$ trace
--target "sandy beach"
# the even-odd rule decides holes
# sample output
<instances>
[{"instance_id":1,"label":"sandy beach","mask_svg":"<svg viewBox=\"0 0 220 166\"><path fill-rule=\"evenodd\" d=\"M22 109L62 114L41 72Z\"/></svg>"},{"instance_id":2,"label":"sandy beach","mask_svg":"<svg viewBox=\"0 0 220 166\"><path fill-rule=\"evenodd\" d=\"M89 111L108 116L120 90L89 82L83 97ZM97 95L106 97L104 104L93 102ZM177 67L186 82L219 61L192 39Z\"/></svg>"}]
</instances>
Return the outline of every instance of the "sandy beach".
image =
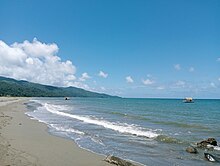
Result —
<instances>
[{"instance_id":1,"label":"sandy beach","mask_svg":"<svg viewBox=\"0 0 220 166\"><path fill-rule=\"evenodd\" d=\"M27 110L23 104L29 100L25 98L2 98L1 96L0 101L0 166L32 166L30 165L38 166L79 166L84 166L88 165L95 166L108 166L112 165L102 160L106 157L85 150L78 147L73 141L58 137L50 135L47 131L47 127L46 125L30 119L24 114Z\"/></svg>"}]
</instances>

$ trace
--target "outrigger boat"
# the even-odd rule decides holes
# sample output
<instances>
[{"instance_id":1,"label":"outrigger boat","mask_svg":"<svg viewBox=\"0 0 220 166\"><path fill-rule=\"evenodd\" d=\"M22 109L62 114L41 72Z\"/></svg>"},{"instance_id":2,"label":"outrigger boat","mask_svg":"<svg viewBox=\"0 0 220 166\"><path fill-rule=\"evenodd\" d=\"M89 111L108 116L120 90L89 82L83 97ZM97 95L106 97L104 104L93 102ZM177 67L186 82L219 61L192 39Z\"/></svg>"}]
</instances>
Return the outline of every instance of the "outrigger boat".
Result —
<instances>
[{"instance_id":1,"label":"outrigger boat","mask_svg":"<svg viewBox=\"0 0 220 166\"><path fill-rule=\"evenodd\" d=\"M186 98L182 101L185 103L194 103L193 98Z\"/></svg>"}]
</instances>

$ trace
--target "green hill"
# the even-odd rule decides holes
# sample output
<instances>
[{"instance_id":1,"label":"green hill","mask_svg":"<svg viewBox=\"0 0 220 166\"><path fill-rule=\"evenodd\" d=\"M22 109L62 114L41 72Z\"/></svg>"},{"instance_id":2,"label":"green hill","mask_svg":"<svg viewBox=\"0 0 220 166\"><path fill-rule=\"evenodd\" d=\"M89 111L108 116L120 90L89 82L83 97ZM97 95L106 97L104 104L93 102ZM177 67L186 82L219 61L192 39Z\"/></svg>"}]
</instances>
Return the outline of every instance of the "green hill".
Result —
<instances>
[{"instance_id":1,"label":"green hill","mask_svg":"<svg viewBox=\"0 0 220 166\"><path fill-rule=\"evenodd\" d=\"M98 93L84 90L84 89L73 87L59 87L44 85L21 80L17 80L0 76L0 96L13 96L32 97L91 97L104 98L115 97L105 94Z\"/></svg>"}]
</instances>

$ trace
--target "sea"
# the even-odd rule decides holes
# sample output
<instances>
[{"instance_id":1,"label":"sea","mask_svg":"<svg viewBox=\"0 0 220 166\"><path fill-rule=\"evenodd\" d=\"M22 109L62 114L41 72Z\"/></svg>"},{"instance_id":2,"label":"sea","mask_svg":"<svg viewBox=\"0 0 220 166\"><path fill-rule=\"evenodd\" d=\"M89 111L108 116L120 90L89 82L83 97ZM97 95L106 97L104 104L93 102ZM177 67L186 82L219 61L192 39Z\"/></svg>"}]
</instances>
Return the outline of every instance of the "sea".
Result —
<instances>
[{"instance_id":1,"label":"sea","mask_svg":"<svg viewBox=\"0 0 220 166\"><path fill-rule=\"evenodd\" d=\"M204 149L198 149L199 154L192 154L185 152L188 146L194 146L199 142L210 137L215 138L220 145L220 100L202 99L198 99L193 103L185 103L180 99L146 99L124 98L82 98L74 97L69 100L64 100L64 98L32 98L26 105L28 109L26 113L30 118L46 124L48 127L48 132L53 135L63 137L72 140L80 147L98 154L109 155L113 155L121 158L139 163L143 165L158 166L214 166L220 164L207 161L204 157L204 152L208 152L220 160L220 146L210 148L210 150Z\"/></svg>"}]
</instances>

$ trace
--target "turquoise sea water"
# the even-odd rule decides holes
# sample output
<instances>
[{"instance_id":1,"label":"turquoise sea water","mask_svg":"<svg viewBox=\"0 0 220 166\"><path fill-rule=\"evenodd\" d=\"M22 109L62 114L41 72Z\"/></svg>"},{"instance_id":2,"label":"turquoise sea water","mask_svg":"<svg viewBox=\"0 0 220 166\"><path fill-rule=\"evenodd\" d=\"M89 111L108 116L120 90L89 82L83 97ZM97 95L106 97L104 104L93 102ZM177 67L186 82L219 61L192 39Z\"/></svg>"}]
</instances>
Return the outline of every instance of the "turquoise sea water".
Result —
<instances>
[{"instance_id":1,"label":"turquoise sea water","mask_svg":"<svg viewBox=\"0 0 220 166\"><path fill-rule=\"evenodd\" d=\"M174 99L132 99L110 98L72 98L66 101L62 98L36 98L27 103L28 110L27 115L48 125L48 131L52 134L70 139L77 143L81 147L97 153L107 155L111 154L122 158L132 160L147 165L197 165L218 165L218 163L214 164L209 162L204 159L204 153L206 150L200 149L198 154L190 154L185 151L186 147L209 137L214 137L220 143L220 100L195 100L195 103L183 103L182 100ZM213 150L208 152L220 158L220 146Z\"/></svg>"}]
</instances>

